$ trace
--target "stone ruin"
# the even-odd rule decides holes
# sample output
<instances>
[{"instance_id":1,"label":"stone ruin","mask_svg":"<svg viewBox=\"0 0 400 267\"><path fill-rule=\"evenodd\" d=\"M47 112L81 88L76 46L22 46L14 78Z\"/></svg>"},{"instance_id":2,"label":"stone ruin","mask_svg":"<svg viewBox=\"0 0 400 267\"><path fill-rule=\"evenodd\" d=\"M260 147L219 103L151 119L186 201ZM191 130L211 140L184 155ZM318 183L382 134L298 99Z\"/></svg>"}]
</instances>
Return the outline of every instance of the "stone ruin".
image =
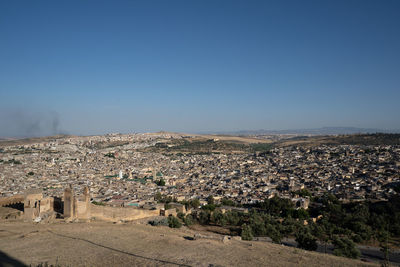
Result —
<instances>
[{"instance_id":1,"label":"stone ruin","mask_svg":"<svg viewBox=\"0 0 400 267\"><path fill-rule=\"evenodd\" d=\"M63 199L56 197L43 197L42 190L38 189L32 189L28 190L22 195L18 195L6 198L0 198L0 207L10 208L21 211L22 218L27 221L34 221L38 222L46 218L56 218L56 216L63 217L67 219L75 219L90 220L90 196L89 187L84 187L83 196L76 197L72 188L70 187L65 189Z\"/></svg>"},{"instance_id":2,"label":"stone ruin","mask_svg":"<svg viewBox=\"0 0 400 267\"><path fill-rule=\"evenodd\" d=\"M17 195L6 198L0 198L0 218L12 218L17 217L22 218L27 221L43 222L49 222L57 218L63 218L68 221L72 221L76 220L83 221L88 221L92 219L96 220L116 222L121 221L129 221L151 217L160 215L160 209L149 209L130 207L115 207L92 204L89 188L85 187L82 195L77 196L71 186L65 189L62 198L54 197L44 197L41 190L37 189L28 190L22 195ZM181 207L176 207L161 214L166 216L170 213L176 214L176 208L183 208ZM9 214L12 210L13 214ZM19 211L19 213L14 212Z\"/></svg>"},{"instance_id":3,"label":"stone ruin","mask_svg":"<svg viewBox=\"0 0 400 267\"><path fill-rule=\"evenodd\" d=\"M90 195L89 188L85 187L83 192L83 196L79 197L75 197L74 191L71 187L64 189L64 207L63 212L64 218L68 218L72 219L79 218L77 219L89 220L91 215L91 210Z\"/></svg>"}]
</instances>

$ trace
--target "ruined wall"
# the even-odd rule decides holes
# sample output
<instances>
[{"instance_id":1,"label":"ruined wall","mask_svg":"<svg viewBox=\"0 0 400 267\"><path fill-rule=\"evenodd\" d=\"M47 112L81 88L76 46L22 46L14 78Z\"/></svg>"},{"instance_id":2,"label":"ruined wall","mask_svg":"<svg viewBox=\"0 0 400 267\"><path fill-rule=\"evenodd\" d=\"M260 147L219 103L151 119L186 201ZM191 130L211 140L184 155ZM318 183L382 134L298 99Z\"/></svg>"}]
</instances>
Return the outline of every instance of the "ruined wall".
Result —
<instances>
[{"instance_id":1,"label":"ruined wall","mask_svg":"<svg viewBox=\"0 0 400 267\"><path fill-rule=\"evenodd\" d=\"M76 208L76 217L82 219L90 219L91 215L91 211L90 207L86 201L77 201Z\"/></svg>"},{"instance_id":2,"label":"ruined wall","mask_svg":"<svg viewBox=\"0 0 400 267\"><path fill-rule=\"evenodd\" d=\"M173 216L177 216L177 212L175 208L170 208L172 209L163 210L165 209L160 210L160 216L164 216L167 217L171 215Z\"/></svg>"},{"instance_id":3,"label":"ruined wall","mask_svg":"<svg viewBox=\"0 0 400 267\"><path fill-rule=\"evenodd\" d=\"M158 216L160 211L158 210L149 210L130 207L114 207L102 206L91 204L90 211L91 209L91 217L96 219L109 221L130 220L135 220L154 216Z\"/></svg>"},{"instance_id":4,"label":"ruined wall","mask_svg":"<svg viewBox=\"0 0 400 267\"><path fill-rule=\"evenodd\" d=\"M24 197L24 219L27 220L31 220L37 217L39 217L40 213L40 203L43 197L42 193L37 190L29 190L25 192Z\"/></svg>"},{"instance_id":5,"label":"ruined wall","mask_svg":"<svg viewBox=\"0 0 400 267\"><path fill-rule=\"evenodd\" d=\"M74 217L74 201L75 203L74 193L72 189L70 188L66 188L64 192L64 208L63 215L64 213L64 218L73 217Z\"/></svg>"},{"instance_id":6,"label":"ruined wall","mask_svg":"<svg viewBox=\"0 0 400 267\"><path fill-rule=\"evenodd\" d=\"M53 209L54 203L54 198L52 197L46 197L48 198L43 198L40 202L40 213L45 212L47 212L54 211L54 207Z\"/></svg>"},{"instance_id":7,"label":"ruined wall","mask_svg":"<svg viewBox=\"0 0 400 267\"><path fill-rule=\"evenodd\" d=\"M16 195L9 197L4 197L0 198L0 207L4 206L8 206L13 204L22 203L24 202L24 195L20 194L21 195Z\"/></svg>"}]
</instances>

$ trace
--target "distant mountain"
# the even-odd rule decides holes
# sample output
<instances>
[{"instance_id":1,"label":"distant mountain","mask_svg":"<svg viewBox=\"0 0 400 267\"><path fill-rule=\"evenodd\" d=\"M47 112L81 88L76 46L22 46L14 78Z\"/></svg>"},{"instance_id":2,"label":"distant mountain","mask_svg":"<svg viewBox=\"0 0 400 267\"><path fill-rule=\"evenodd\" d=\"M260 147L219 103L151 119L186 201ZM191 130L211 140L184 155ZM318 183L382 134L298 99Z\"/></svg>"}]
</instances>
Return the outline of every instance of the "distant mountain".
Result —
<instances>
[{"instance_id":1,"label":"distant mountain","mask_svg":"<svg viewBox=\"0 0 400 267\"><path fill-rule=\"evenodd\" d=\"M400 130L390 130L370 128L343 127L321 127L323 128L303 129L299 129L277 130L246 130L231 132L219 132L216 134L221 134L244 135L274 135L283 134L304 135L329 135L352 134L358 134L375 133L379 132L380 133L400 133Z\"/></svg>"}]
</instances>

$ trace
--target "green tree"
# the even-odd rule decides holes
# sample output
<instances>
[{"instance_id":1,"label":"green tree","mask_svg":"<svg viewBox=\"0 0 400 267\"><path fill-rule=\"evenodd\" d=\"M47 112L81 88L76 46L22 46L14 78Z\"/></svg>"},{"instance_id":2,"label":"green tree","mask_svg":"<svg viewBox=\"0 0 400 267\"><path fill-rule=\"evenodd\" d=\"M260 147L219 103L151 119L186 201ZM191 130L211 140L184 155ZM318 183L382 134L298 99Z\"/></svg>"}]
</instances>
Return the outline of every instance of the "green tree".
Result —
<instances>
[{"instance_id":1,"label":"green tree","mask_svg":"<svg viewBox=\"0 0 400 267\"><path fill-rule=\"evenodd\" d=\"M166 184L164 179L161 178L160 180L156 181L156 184L159 186L165 186L165 184Z\"/></svg>"},{"instance_id":2,"label":"green tree","mask_svg":"<svg viewBox=\"0 0 400 267\"><path fill-rule=\"evenodd\" d=\"M250 226L251 228L253 233L257 236L265 236L267 233L267 229L266 229L264 220L260 215L256 213L252 213L249 219Z\"/></svg>"},{"instance_id":3,"label":"green tree","mask_svg":"<svg viewBox=\"0 0 400 267\"><path fill-rule=\"evenodd\" d=\"M204 224L203 225L209 224L211 216L211 213L207 210L202 210L199 215L199 220L200 224Z\"/></svg>"},{"instance_id":4,"label":"green tree","mask_svg":"<svg viewBox=\"0 0 400 267\"><path fill-rule=\"evenodd\" d=\"M317 239L307 231L299 231L296 235L296 241L298 245L299 248L312 251L315 251L318 247L317 243Z\"/></svg>"},{"instance_id":5,"label":"green tree","mask_svg":"<svg viewBox=\"0 0 400 267\"><path fill-rule=\"evenodd\" d=\"M190 201L190 206L196 209L200 206L200 201L197 199L193 199L191 200Z\"/></svg>"},{"instance_id":6,"label":"green tree","mask_svg":"<svg viewBox=\"0 0 400 267\"><path fill-rule=\"evenodd\" d=\"M203 208L201 209L205 210L214 211L216 207L214 204L208 204L201 207Z\"/></svg>"},{"instance_id":7,"label":"green tree","mask_svg":"<svg viewBox=\"0 0 400 267\"><path fill-rule=\"evenodd\" d=\"M221 204L225 206L236 206L235 202L231 200L224 198L221 200Z\"/></svg>"},{"instance_id":8,"label":"green tree","mask_svg":"<svg viewBox=\"0 0 400 267\"><path fill-rule=\"evenodd\" d=\"M344 237L340 238L336 237L333 240L334 249L333 253L337 256L342 256L350 258L357 258L360 256L360 252L356 247L353 241L351 241L348 237Z\"/></svg>"},{"instance_id":9,"label":"green tree","mask_svg":"<svg viewBox=\"0 0 400 267\"><path fill-rule=\"evenodd\" d=\"M214 205L215 203L214 197L211 195L207 198L207 201L208 205Z\"/></svg>"},{"instance_id":10,"label":"green tree","mask_svg":"<svg viewBox=\"0 0 400 267\"><path fill-rule=\"evenodd\" d=\"M389 266L389 245L388 247L389 232L387 231L379 231L376 236L377 236L381 250L383 252L384 256L384 261L382 262L382 266Z\"/></svg>"},{"instance_id":11,"label":"green tree","mask_svg":"<svg viewBox=\"0 0 400 267\"><path fill-rule=\"evenodd\" d=\"M249 241L253 240L253 236L251 228L249 225L244 224L243 226L242 224L242 228L241 235L242 240L245 240Z\"/></svg>"}]
</instances>

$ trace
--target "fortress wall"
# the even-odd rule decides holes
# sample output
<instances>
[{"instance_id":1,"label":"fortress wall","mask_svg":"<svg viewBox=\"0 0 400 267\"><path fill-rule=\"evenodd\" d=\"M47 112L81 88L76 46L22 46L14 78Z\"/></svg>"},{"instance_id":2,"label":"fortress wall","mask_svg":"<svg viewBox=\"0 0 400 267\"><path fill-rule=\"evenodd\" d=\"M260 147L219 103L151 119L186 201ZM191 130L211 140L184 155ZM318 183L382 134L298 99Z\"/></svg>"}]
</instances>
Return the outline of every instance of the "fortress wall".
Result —
<instances>
[{"instance_id":1,"label":"fortress wall","mask_svg":"<svg viewBox=\"0 0 400 267\"><path fill-rule=\"evenodd\" d=\"M114 207L102 206L91 204L91 217L95 217L97 219L109 221L128 220L135 220L154 216L158 216L160 211L158 210L150 210L134 208L126 207Z\"/></svg>"}]
</instances>

